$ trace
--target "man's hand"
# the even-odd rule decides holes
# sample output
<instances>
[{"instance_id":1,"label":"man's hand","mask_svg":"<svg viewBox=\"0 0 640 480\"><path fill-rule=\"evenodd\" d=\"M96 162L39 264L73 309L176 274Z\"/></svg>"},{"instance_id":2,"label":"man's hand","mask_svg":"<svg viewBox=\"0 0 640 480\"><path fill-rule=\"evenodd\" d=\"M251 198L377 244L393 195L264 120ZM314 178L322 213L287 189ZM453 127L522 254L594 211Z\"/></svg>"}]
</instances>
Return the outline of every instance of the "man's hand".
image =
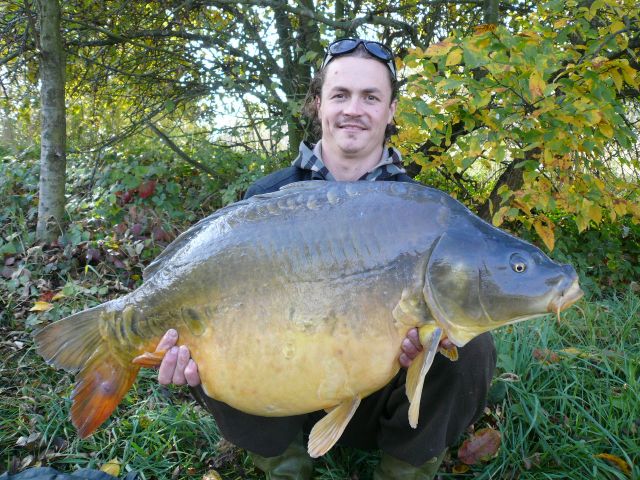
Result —
<instances>
[{"instance_id":1,"label":"man's hand","mask_svg":"<svg viewBox=\"0 0 640 480\"><path fill-rule=\"evenodd\" d=\"M158 382L163 385L175 384L176 385L187 385L194 387L201 383L196 363L190 356L189 349L184 345L177 347L178 334L176 330L170 329L165 334L156 348L156 351L165 349L166 353L161 363L158 374Z\"/></svg>"},{"instance_id":2,"label":"man's hand","mask_svg":"<svg viewBox=\"0 0 640 480\"><path fill-rule=\"evenodd\" d=\"M414 360L423 349L422 345L420 343L418 329L413 327L407 334L401 345L402 352L399 357L399 362L403 367L408 368ZM445 339L440 342L440 345L444 348L450 348L454 345L449 339Z\"/></svg>"}]
</instances>

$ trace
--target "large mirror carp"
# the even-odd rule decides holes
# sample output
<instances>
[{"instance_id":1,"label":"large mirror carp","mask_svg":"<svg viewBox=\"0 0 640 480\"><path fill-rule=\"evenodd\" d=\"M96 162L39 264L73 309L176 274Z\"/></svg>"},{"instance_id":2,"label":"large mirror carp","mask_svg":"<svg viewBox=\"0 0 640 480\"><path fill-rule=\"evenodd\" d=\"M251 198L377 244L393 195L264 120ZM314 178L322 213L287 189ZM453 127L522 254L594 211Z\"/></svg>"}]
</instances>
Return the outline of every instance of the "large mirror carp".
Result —
<instances>
[{"instance_id":1,"label":"large mirror carp","mask_svg":"<svg viewBox=\"0 0 640 480\"><path fill-rule=\"evenodd\" d=\"M444 192L416 184L392 182L334 182L310 181L290 185L277 192L256 196L221 209L179 236L144 272L144 284L128 295L75 314L45 327L34 336L39 353L53 366L77 373L70 418L83 438L105 421L131 386L141 365L158 365L164 352L153 353L160 338L170 328L175 328L197 363L205 394L245 412L262 416L288 416L325 409L329 413L313 427L308 450L313 457L325 454L339 438L362 398L385 386L398 372L401 343L410 328L418 327L424 350L413 362L407 374L407 392L410 402L409 421L415 428L424 378L438 350L455 361L457 351L438 347L444 337L460 348L476 336L500 326L563 310L583 296L573 267L552 262L540 249L486 223Z\"/></svg>"}]
</instances>

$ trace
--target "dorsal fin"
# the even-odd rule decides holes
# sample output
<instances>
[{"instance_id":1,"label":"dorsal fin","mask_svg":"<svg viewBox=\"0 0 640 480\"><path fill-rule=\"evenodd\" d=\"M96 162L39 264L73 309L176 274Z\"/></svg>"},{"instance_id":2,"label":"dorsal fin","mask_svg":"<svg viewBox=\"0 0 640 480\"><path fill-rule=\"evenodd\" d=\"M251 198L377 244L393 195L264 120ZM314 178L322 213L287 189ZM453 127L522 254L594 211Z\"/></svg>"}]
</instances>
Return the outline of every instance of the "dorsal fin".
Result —
<instances>
[{"instance_id":1,"label":"dorsal fin","mask_svg":"<svg viewBox=\"0 0 640 480\"><path fill-rule=\"evenodd\" d=\"M307 180L303 181L300 181L288 184L280 187L279 191L300 190L309 190L321 188L326 188L327 184L326 182L315 180Z\"/></svg>"}]
</instances>

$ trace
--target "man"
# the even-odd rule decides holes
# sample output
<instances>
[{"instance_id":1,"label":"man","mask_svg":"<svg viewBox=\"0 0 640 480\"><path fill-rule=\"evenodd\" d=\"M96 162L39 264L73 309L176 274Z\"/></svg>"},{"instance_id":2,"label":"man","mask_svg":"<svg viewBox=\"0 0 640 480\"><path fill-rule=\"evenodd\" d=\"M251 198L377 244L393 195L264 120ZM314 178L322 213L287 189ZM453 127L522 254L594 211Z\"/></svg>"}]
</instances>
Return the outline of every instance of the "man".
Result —
<instances>
[{"instance_id":1,"label":"man","mask_svg":"<svg viewBox=\"0 0 640 480\"><path fill-rule=\"evenodd\" d=\"M246 196L274 191L287 184L303 180L346 181L414 181L404 173L398 151L385 146L397 105L397 81L393 54L380 43L356 39L341 39L330 45L321 69L311 84L304 111L320 127L321 140L315 145L302 142L299 155L292 166L268 175L250 187ZM483 334L459 350L459 361L451 362L443 356L437 356L426 378L420 406L420 422L417 429L410 428L407 417L408 401L405 392L406 371L402 370L386 387L364 399L338 443L365 449L382 449L383 457L373 479L429 479L434 477L447 448L482 413L488 388L495 366L495 351L490 334ZM255 464L272 479L310 479L313 465L304 448L303 435L325 412L289 417L259 417L243 413L206 396L201 389L197 368L186 347L175 347L177 334L169 330L157 348L169 349L159 369L159 383L189 384L197 400L213 414L222 433L228 440L252 453ZM403 367L408 367L421 350L417 332L414 328L403 341L399 361Z\"/></svg>"}]
</instances>

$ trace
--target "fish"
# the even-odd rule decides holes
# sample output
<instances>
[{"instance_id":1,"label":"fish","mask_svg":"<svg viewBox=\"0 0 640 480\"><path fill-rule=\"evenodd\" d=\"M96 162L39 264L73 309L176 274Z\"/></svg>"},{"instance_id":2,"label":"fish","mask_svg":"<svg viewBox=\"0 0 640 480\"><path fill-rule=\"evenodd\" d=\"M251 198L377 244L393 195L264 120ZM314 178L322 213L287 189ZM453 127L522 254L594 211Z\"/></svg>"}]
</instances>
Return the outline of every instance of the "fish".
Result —
<instances>
[{"instance_id":1,"label":"fish","mask_svg":"<svg viewBox=\"0 0 640 480\"><path fill-rule=\"evenodd\" d=\"M47 325L34 335L38 353L51 365L76 374L70 417L81 438L90 435L108 418L134 382L140 368L158 366L165 352L154 350L163 334L171 327L178 331L180 344L187 345L198 368L205 394L244 412L262 416L288 416L323 410L328 413L313 426L307 447L312 458L325 454L339 439L362 399L385 386L398 373L401 343L410 329L417 327L423 350L407 370L406 394L410 402L408 422L415 429L419 420L419 404L426 374L438 352L455 362L458 350L476 336L505 325L564 310L583 296L574 267L555 263L537 247L487 223L445 192L418 184L398 182L328 182L310 181L291 184L273 193L258 195L217 210L180 235L144 270L142 286L128 294Z\"/></svg>"}]
</instances>

